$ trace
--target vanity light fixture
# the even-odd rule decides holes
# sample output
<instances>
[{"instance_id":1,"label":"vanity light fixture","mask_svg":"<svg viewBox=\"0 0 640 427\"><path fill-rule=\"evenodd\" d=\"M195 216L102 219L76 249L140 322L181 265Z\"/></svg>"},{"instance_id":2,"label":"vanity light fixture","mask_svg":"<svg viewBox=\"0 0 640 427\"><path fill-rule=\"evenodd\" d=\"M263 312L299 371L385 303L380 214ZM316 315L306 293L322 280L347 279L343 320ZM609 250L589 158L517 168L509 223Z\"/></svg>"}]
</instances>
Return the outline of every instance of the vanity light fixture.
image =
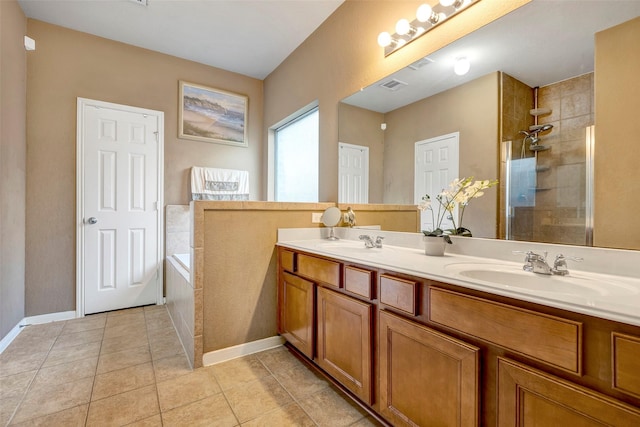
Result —
<instances>
[{"instance_id":1,"label":"vanity light fixture","mask_svg":"<svg viewBox=\"0 0 640 427\"><path fill-rule=\"evenodd\" d=\"M381 32L378 37L378 45L384 48L385 56L387 56L408 43L416 39L438 25L454 16L472 4L479 2L481 0L440 0L440 2L434 6L425 3L418 7L416 14L416 18L412 21L403 18L396 23L394 35L387 32Z\"/></svg>"}]
</instances>

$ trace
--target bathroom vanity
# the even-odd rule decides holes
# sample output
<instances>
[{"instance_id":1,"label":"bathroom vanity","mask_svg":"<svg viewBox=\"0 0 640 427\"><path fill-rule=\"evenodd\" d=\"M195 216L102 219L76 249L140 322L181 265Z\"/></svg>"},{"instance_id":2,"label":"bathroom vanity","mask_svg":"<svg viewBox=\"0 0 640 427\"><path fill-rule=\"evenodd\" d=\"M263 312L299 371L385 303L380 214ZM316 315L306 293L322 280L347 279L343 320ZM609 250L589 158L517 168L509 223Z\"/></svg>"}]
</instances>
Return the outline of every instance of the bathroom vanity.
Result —
<instances>
[{"instance_id":1,"label":"bathroom vanity","mask_svg":"<svg viewBox=\"0 0 640 427\"><path fill-rule=\"evenodd\" d=\"M491 271L508 271L495 268L498 264L508 270L514 263L456 254L443 257L427 257L418 249L387 246L377 250L366 250L362 242L347 240L332 242L320 239L278 242L278 331L292 346L340 384L361 402L393 425L448 426L499 425L593 425L640 426L640 306L635 310L616 312L615 304L597 301L601 294L621 292L628 301L638 300L640 290L633 278L621 278L622 288L599 291L587 282L584 301L567 295L563 285L579 286L580 273L573 282L547 281L543 286L555 286L559 291L540 289L540 295L514 292L504 282L494 289L476 275L464 276L464 271L481 271L484 265ZM529 286L530 282L518 280L520 272L514 272L514 280Z\"/></svg>"}]
</instances>

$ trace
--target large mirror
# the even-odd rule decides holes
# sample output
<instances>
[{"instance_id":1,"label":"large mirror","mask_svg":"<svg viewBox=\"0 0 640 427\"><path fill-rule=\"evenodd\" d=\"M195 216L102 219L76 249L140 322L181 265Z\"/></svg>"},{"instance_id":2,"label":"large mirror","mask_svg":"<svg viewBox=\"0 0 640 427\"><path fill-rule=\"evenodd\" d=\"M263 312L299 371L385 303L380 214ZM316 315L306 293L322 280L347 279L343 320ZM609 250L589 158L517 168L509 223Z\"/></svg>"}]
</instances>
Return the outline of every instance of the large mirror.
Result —
<instances>
[{"instance_id":1,"label":"large mirror","mask_svg":"<svg viewBox=\"0 0 640 427\"><path fill-rule=\"evenodd\" d=\"M369 161L369 203L411 204L416 202L416 158L419 144L428 144L454 134L459 144L458 175L487 179L500 178L500 186L488 191L486 197L474 201L465 217L465 226L473 231L473 236L584 245L591 245L593 164L590 145L593 141L597 93L594 75L595 34L624 23L640 27L640 1L597 1L534 0L515 11L343 100L339 107L339 142L343 145L366 147ZM469 72L460 76L453 72L454 64L461 57L471 62ZM635 248L627 243L612 241L602 245L610 247ZM620 44L640 42L623 40Z\"/></svg>"}]
</instances>

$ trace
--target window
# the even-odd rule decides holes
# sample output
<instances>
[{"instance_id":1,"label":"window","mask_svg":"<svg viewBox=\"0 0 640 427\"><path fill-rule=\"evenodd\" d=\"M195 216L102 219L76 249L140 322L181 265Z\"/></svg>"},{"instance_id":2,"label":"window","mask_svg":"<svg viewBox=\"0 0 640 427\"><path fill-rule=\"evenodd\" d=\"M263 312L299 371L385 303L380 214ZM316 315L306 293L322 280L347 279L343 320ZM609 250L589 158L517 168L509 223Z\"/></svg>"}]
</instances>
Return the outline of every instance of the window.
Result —
<instances>
[{"instance_id":1,"label":"window","mask_svg":"<svg viewBox=\"0 0 640 427\"><path fill-rule=\"evenodd\" d=\"M318 108L316 107L311 110L297 117L283 125L275 129L274 149L275 179L275 200L289 202L318 202L319 138L319 115Z\"/></svg>"}]
</instances>

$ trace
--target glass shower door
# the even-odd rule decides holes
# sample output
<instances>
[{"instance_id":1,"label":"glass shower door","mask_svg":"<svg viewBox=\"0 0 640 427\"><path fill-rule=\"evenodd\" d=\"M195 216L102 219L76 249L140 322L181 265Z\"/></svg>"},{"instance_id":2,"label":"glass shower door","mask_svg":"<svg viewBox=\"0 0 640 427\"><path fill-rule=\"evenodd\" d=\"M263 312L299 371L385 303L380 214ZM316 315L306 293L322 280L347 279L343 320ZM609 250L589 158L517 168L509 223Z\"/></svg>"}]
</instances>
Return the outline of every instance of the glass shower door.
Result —
<instances>
[{"instance_id":1,"label":"glass shower door","mask_svg":"<svg viewBox=\"0 0 640 427\"><path fill-rule=\"evenodd\" d=\"M545 142L549 146L537 151L532 151L518 142L508 141L502 143L502 172L505 206L504 212L505 224L505 238L513 240L555 243L592 246L593 214L592 204L593 184L592 159L594 142L592 125L575 131L562 133L553 140Z\"/></svg>"}]
</instances>

